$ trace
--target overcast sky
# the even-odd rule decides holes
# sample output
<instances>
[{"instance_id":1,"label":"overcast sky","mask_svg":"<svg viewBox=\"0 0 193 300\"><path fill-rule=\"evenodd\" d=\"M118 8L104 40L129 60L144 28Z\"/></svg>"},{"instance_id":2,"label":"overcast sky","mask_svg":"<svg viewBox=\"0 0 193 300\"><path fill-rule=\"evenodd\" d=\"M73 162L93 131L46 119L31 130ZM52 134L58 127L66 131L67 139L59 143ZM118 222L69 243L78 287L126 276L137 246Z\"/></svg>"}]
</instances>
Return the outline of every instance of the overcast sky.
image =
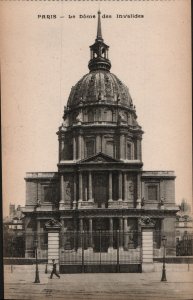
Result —
<instances>
[{"instance_id":1,"label":"overcast sky","mask_svg":"<svg viewBox=\"0 0 193 300\"><path fill-rule=\"evenodd\" d=\"M1 36L2 108L3 202L4 211L7 215L9 203L25 205L25 173L31 171L57 171L58 153L58 144L56 132L62 121L63 108L66 104L71 88L84 74L88 73L89 47L95 40L97 22L97 18L79 18L80 14L93 15L97 16L98 2L75 2L71 1L54 2L33 1L29 2L15 1L4 1L0 3ZM142 148L143 154L144 170L174 170L176 174L176 202L179 203L183 197L188 201L192 201L191 154L191 81L190 12L189 1L133 1L117 2L101 1L100 6L102 14L111 15L113 18L102 18L102 31L104 40L110 47L109 55L112 65L111 72L117 75L129 88L138 116L138 121L144 131ZM116 14L143 14L145 18L117 18ZM38 15L56 15L55 19L38 19ZM68 19L68 14L75 15L75 18Z\"/></svg>"}]
</instances>

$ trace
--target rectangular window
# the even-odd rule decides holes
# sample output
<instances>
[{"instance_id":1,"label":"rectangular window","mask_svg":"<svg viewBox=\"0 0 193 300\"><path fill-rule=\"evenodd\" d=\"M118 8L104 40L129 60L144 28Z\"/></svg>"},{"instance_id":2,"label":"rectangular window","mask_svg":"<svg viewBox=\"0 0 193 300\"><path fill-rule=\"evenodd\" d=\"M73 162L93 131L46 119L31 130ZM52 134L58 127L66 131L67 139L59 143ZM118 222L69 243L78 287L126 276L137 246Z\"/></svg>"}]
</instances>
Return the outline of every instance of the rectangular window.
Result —
<instances>
[{"instance_id":1,"label":"rectangular window","mask_svg":"<svg viewBox=\"0 0 193 300\"><path fill-rule=\"evenodd\" d=\"M148 186L148 200L157 200L158 198L158 193L157 186L153 186L155 185L151 186Z\"/></svg>"},{"instance_id":2,"label":"rectangular window","mask_svg":"<svg viewBox=\"0 0 193 300\"><path fill-rule=\"evenodd\" d=\"M52 202L54 194L53 196L54 193L53 188L53 187L48 186L44 186L44 202Z\"/></svg>"}]
</instances>

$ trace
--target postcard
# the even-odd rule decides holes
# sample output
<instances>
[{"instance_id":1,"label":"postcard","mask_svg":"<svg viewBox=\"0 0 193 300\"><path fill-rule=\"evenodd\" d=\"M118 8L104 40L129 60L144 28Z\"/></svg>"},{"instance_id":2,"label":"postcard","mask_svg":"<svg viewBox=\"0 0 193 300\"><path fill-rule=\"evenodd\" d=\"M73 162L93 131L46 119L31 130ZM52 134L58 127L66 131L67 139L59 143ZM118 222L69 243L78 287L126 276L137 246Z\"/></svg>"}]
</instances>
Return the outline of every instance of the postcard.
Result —
<instances>
[{"instance_id":1,"label":"postcard","mask_svg":"<svg viewBox=\"0 0 193 300\"><path fill-rule=\"evenodd\" d=\"M94 299L192 299L193 263L192 173L191 94L191 4L190 0L178 1L38 1L0 1L0 15L2 110L3 240L4 292L5 299Z\"/></svg>"}]
</instances>

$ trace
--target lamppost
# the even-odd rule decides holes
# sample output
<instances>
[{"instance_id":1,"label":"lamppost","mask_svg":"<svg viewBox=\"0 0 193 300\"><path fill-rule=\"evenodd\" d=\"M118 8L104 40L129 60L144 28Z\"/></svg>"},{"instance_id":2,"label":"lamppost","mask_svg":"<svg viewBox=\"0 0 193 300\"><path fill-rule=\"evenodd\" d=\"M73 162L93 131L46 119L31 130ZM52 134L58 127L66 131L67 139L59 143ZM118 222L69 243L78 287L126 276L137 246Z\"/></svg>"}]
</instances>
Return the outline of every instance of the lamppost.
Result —
<instances>
[{"instance_id":1,"label":"lamppost","mask_svg":"<svg viewBox=\"0 0 193 300\"><path fill-rule=\"evenodd\" d=\"M162 237L163 251L163 263L162 274L161 281L167 281L166 276L165 260L165 256L166 244L166 240L167 242L166 236L164 236Z\"/></svg>"},{"instance_id":2,"label":"lamppost","mask_svg":"<svg viewBox=\"0 0 193 300\"><path fill-rule=\"evenodd\" d=\"M13 273L13 235L11 238L11 273Z\"/></svg>"},{"instance_id":3,"label":"lamppost","mask_svg":"<svg viewBox=\"0 0 193 300\"><path fill-rule=\"evenodd\" d=\"M38 264L37 254L38 244L38 235L37 218L37 208L41 206L38 196L38 178L37 179L37 203L34 207L35 219L36 226L35 237L35 254L36 264L35 279L34 283L40 283L39 275ZM37 177L38 177L38 173L37 172Z\"/></svg>"},{"instance_id":4,"label":"lamppost","mask_svg":"<svg viewBox=\"0 0 193 300\"><path fill-rule=\"evenodd\" d=\"M35 252L36 266L35 279L34 283L40 283L39 277L38 262L37 255L37 251L38 241L36 237L35 242Z\"/></svg>"},{"instance_id":5,"label":"lamppost","mask_svg":"<svg viewBox=\"0 0 193 300\"><path fill-rule=\"evenodd\" d=\"M35 254L36 264L35 279L34 283L40 283L39 275L38 264L37 252L38 246L38 240L37 225L36 227L36 231L35 246ZM34 208L35 216L36 224L37 222L37 217L36 212L38 207L40 206L39 201L37 201L37 203Z\"/></svg>"}]
</instances>

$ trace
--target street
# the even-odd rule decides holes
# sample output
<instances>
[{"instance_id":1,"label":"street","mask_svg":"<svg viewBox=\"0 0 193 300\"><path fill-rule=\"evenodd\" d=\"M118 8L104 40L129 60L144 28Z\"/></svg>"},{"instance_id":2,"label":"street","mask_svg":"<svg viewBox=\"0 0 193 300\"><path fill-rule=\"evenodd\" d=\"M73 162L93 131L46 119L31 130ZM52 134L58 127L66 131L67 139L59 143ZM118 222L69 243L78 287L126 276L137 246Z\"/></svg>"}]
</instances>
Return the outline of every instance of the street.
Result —
<instances>
[{"instance_id":1,"label":"street","mask_svg":"<svg viewBox=\"0 0 193 300\"><path fill-rule=\"evenodd\" d=\"M13 272L11 272L11 266L5 266L5 299L71 299L75 300L82 299L97 299L114 300L133 299L137 300L142 299L193 299L193 273L192 264L188 272L186 267L181 270L173 271L169 267L167 273L167 282L160 282L161 277L160 265L156 272L148 273L122 273L68 274L62 274L60 279L54 276L53 279L49 279L49 274L45 274L45 265L39 265L39 271L40 283L38 284L33 283L35 278L35 265L24 265L26 266L13 265Z\"/></svg>"}]
</instances>

